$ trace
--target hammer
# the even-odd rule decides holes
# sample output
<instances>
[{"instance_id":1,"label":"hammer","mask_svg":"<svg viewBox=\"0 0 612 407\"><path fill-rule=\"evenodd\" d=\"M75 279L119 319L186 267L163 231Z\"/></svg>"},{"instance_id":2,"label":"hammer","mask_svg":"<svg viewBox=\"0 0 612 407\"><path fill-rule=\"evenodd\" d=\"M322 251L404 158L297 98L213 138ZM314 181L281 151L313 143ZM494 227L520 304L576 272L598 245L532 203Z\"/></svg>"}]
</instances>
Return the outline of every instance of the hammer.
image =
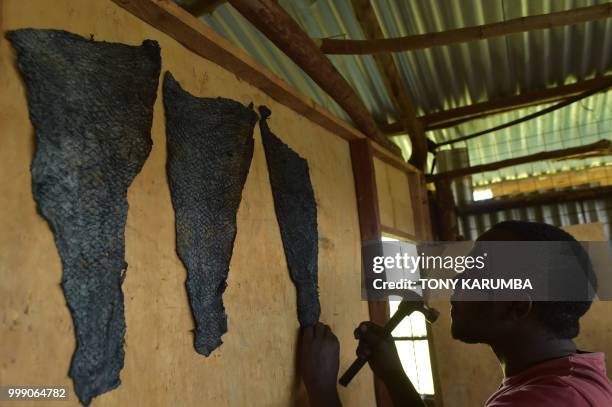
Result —
<instances>
[{"instance_id":1,"label":"hammer","mask_svg":"<svg viewBox=\"0 0 612 407\"><path fill-rule=\"evenodd\" d=\"M416 311L422 312L429 324L435 322L439 316L439 312L433 308L427 306L422 299L417 301L411 300L406 300L401 302L396 312L384 326L382 329L382 333L385 337L391 334L391 333L403 319ZM368 359L360 358L358 357L340 378L339 382L342 386L346 387L354 377L366 363Z\"/></svg>"}]
</instances>

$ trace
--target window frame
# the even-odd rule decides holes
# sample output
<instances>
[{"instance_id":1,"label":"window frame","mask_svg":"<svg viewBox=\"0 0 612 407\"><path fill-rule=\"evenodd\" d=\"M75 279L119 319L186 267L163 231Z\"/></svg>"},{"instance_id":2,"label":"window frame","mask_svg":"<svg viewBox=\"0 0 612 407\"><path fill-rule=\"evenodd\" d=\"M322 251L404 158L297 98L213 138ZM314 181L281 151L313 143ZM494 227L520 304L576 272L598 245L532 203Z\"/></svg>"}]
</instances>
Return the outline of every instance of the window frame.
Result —
<instances>
[{"instance_id":1,"label":"window frame","mask_svg":"<svg viewBox=\"0 0 612 407\"><path fill-rule=\"evenodd\" d=\"M415 342L426 341L427 347L430 371L430 378L432 389L432 393L422 393L417 389L418 385L418 382L413 384L427 405L435 405L436 389L435 369L432 356L432 343L430 329L425 322L425 335L395 336L391 333L394 344L397 342L412 342L414 350ZM381 242L388 241L396 241L416 244L419 242L407 238L391 234L386 232L381 232ZM417 374L417 381L419 376L419 370L416 358L416 351L411 357L414 360ZM400 300L388 300L389 308L389 318L391 318L391 302ZM409 320L410 316L408 316L401 321ZM404 373L408 376L408 372L404 369ZM411 321L411 331L413 332Z\"/></svg>"}]
</instances>

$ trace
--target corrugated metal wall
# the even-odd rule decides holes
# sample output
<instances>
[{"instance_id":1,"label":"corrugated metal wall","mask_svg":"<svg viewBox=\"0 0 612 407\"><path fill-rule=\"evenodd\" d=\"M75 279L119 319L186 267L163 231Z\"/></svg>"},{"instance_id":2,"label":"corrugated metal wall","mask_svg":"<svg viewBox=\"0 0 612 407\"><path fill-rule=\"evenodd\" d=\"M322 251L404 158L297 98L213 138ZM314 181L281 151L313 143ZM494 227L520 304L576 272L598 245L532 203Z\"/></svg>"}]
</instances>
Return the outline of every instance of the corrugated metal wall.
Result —
<instances>
[{"instance_id":1,"label":"corrugated metal wall","mask_svg":"<svg viewBox=\"0 0 612 407\"><path fill-rule=\"evenodd\" d=\"M578 201L548 205L531 206L509 210L497 211L486 214L459 216L459 229L462 236L470 241L475 239L493 225L504 220L515 220L538 221L561 227L577 224L599 222L603 224L607 238L610 239L612 216L612 197L604 199Z\"/></svg>"}]
</instances>

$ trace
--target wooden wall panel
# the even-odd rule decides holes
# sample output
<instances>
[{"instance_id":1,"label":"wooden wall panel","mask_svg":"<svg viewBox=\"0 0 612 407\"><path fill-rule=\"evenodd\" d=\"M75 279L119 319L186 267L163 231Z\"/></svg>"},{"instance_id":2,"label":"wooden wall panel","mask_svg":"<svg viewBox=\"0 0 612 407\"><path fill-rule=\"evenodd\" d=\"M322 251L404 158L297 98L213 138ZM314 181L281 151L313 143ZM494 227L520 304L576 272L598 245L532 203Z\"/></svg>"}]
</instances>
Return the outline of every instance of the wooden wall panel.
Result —
<instances>
[{"instance_id":1,"label":"wooden wall panel","mask_svg":"<svg viewBox=\"0 0 612 407\"><path fill-rule=\"evenodd\" d=\"M389 165L376 158L373 159L377 190L378 196L378 200L380 219L381 224L393 227L395 224L392 195L389 183L389 178L387 172Z\"/></svg>"},{"instance_id":2,"label":"wooden wall panel","mask_svg":"<svg viewBox=\"0 0 612 407\"><path fill-rule=\"evenodd\" d=\"M440 395L444 407L484 406L487 399L498 387L502 379L502 371L494 354L488 346L480 344L465 344L452 338L450 328L451 321L450 314L450 303L446 301L432 301L429 305L438 310L440 315L437 321L431 325L432 348L437 364L437 376L439 381Z\"/></svg>"},{"instance_id":3,"label":"wooden wall panel","mask_svg":"<svg viewBox=\"0 0 612 407\"><path fill-rule=\"evenodd\" d=\"M295 304L295 292L286 268L259 131L255 130L255 151L238 215L238 229L225 297L230 331L223 337L224 343L209 359L195 353L192 343L193 324L184 286L186 272L175 253L174 217L165 172L166 151L163 107L160 90L156 104L152 134L154 145L150 156L128 192L129 209L126 232L127 277L124 284L127 327L125 366L121 374L122 386L95 399L92 406L200 406L289 406L304 393L296 388L294 365L298 326ZM319 271L322 320L330 325L341 341L341 372L354 360L353 328L368 317L368 304L360 300L360 239L353 177L348 143L282 105L219 66L197 56L109 0L1 0L1 30L29 27L65 29L94 39L138 45L146 38L159 41L162 52L162 72L169 69L187 91L200 96L225 96L245 103L266 104L271 108L270 126L278 135L309 162L318 209L319 235ZM37 213L31 192L30 165L34 147L23 84L15 67L12 49L2 34L0 41L0 244L0 307L3 313L1 324L0 377L1 384L67 386L73 391L67 372L75 343L71 319L60 288L61 264L48 225ZM347 389L341 389L341 397L347 406L374 406L372 373L365 368ZM74 394L66 405L78 405Z\"/></svg>"},{"instance_id":4,"label":"wooden wall panel","mask_svg":"<svg viewBox=\"0 0 612 407\"><path fill-rule=\"evenodd\" d=\"M403 232L412 236L416 235L415 222L415 214L412 206L411 185L409 181L410 175L394 166L375 157L374 164L380 212L380 218L383 229L394 229L399 233Z\"/></svg>"}]
</instances>

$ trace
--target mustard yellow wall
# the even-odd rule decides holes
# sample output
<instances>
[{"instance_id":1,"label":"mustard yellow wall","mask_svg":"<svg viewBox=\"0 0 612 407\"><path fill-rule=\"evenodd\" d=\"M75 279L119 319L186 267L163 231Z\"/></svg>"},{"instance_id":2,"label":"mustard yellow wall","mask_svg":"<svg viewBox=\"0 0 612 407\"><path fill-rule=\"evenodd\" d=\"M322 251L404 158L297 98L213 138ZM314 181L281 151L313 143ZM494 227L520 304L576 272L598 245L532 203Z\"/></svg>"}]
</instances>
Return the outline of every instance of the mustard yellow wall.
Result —
<instances>
[{"instance_id":1,"label":"mustard yellow wall","mask_svg":"<svg viewBox=\"0 0 612 407\"><path fill-rule=\"evenodd\" d=\"M4 37L5 30L29 27L63 29L100 40L138 45L146 38L159 41L162 52L162 72L169 69L185 89L198 96L229 97L244 103L266 104L273 110L269 125L288 145L308 160L318 208L319 240L319 279L322 310L321 320L331 325L341 340L341 370L354 360L353 328L368 316L366 303L360 301L360 249L358 219L348 143L316 125L216 65L193 54L166 35L149 26L109 0L0 0L0 172L0 374L0 384L68 386L72 395L69 405L77 405L67 373L75 343L71 318L59 285L62 271L50 228L37 213L31 191L30 165L34 147L33 130L29 121L23 83L16 69L12 49ZM92 406L287 406L299 397L294 372L295 348L298 330L294 288L289 279L275 214L258 127L255 132L255 151L238 215L238 229L225 297L229 331L223 338L224 343L209 359L195 353L192 344L193 325L184 285L186 273L175 252L174 217L165 172L166 153L163 105L160 91L155 106L152 134L154 145L150 156L128 192L129 211L126 229L126 259L129 265L124 286L127 328L125 366L121 373L122 384L118 389L94 399ZM347 406L374 406L372 374L365 368L347 390L341 388L341 397Z\"/></svg>"},{"instance_id":2,"label":"mustard yellow wall","mask_svg":"<svg viewBox=\"0 0 612 407\"><path fill-rule=\"evenodd\" d=\"M377 158L374 158L374 165L381 225L389 227L415 236L415 225L414 212L412 206L410 185L408 174L389 164Z\"/></svg>"}]
</instances>

